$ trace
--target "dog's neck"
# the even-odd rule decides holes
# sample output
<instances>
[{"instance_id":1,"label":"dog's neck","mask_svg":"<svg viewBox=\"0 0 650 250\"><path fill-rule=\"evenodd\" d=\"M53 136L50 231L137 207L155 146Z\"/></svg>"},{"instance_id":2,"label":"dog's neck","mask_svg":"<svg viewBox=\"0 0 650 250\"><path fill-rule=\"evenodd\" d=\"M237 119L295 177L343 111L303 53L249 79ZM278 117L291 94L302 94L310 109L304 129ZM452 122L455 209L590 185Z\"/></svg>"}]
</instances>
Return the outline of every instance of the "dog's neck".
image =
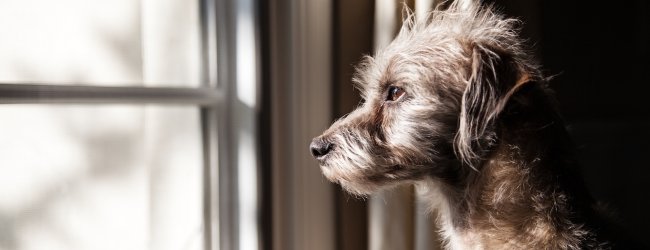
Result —
<instances>
[{"instance_id":1,"label":"dog's neck","mask_svg":"<svg viewBox=\"0 0 650 250\"><path fill-rule=\"evenodd\" d=\"M539 249L578 249L586 246L585 240L591 237L589 230L584 224L584 215L579 212L588 209L590 201L578 178L574 178L573 168L570 153L568 137L562 124L553 111L536 108L547 106L536 103L522 111L507 115L495 126L499 141L484 159L478 171L461 171L456 183L432 178L421 185L427 190L434 209L439 214L438 218L450 249L507 249L514 248Z\"/></svg>"}]
</instances>

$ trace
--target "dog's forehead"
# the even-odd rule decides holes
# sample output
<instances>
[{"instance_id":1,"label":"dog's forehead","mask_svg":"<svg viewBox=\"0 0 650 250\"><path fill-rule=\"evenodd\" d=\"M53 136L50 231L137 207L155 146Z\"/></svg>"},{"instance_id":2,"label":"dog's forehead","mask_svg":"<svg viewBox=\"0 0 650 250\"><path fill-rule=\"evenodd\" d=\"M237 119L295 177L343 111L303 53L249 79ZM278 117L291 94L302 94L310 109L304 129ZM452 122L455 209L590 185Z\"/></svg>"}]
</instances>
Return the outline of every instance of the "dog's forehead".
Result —
<instances>
[{"instance_id":1,"label":"dog's forehead","mask_svg":"<svg viewBox=\"0 0 650 250\"><path fill-rule=\"evenodd\" d=\"M355 78L355 83L366 100L374 94L383 93L389 84L419 83L444 83L448 87L460 87L465 86L471 60L473 48L478 46L517 52L520 46L520 41L517 37L516 20L512 19L505 19L491 12L481 12L476 9L467 9L452 8L446 11L433 12L429 19L423 21L413 18L408 18L395 38L389 45L380 49L371 57L366 57L359 66ZM419 88L425 84L419 84Z\"/></svg>"},{"instance_id":2,"label":"dog's forehead","mask_svg":"<svg viewBox=\"0 0 650 250\"><path fill-rule=\"evenodd\" d=\"M401 53L394 51L380 51L372 57L367 57L362 65L358 70L357 75L359 77L358 84L363 85L365 91L369 91L387 84L397 84L414 76L413 71L417 71L418 64L415 62L413 57L408 56L405 52Z\"/></svg>"},{"instance_id":3,"label":"dog's forehead","mask_svg":"<svg viewBox=\"0 0 650 250\"><path fill-rule=\"evenodd\" d=\"M401 74L397 67L398 66L395 59L383 54L378 54L371 57L366 57L359 67L358 66L355 79L355 83L365 100L373 94L380 91L387 85L394 84L398 82Z\"/></svg>"},{"instance_id":4,"label":"dog's forehead","mask_svg":"<svg viewBox=\"0 0 650 250\"><path fill-rule=\"evenodd\" d=\"M371 57L366 57L357 69L355 83L365 98L384 91L390 85L417 87L423 88L427 87L424 83L432 82L436 79L448 78L454 75L459 75L467 56L460 42L454 39L430 39L415 36L407 40L396 40L388 46ZM414 86L415 82L419 85Z\"/></svg>"}]
</instances>

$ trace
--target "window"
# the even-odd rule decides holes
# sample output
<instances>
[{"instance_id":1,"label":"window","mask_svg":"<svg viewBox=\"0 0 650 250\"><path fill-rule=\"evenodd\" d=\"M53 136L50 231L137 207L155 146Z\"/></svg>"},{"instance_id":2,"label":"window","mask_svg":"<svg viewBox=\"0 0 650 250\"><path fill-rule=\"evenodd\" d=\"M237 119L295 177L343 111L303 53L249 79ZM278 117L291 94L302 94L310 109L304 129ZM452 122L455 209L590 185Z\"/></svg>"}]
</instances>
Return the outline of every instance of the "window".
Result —
<instances>
[{"instance_id":1,"label":"window","mask_svg":"<svg viewBox=\"0 0 650 250\"><path fill-rule=\"evenodd\" d=\"M0 2L0 86L0 249L218 249L224 237L219 236L219 213L233 213L228 204L229 195L218 195L220 182L219 167L225 168L226 154L216 153L228 147L217 147L227 136L216 136L230 127L225 121L223 90L228 84L215 84L217 75L215 3L211 1L157 0L121 0L111 1L89 0L23 0Z\"/></svg>"}]
</instances>

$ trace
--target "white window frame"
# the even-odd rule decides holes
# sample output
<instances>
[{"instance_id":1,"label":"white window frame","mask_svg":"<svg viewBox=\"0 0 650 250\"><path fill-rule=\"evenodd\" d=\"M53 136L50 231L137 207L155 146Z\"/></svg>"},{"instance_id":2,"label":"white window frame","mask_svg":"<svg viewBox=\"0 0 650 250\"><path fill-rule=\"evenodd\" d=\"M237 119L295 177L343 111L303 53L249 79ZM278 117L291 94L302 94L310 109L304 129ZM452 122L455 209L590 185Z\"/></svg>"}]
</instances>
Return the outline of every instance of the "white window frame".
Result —
<instances>
[{"instance_id":1,"label":"white window frame","mask_svg":"<svg viewBox=\"0 0 650 250\"><path fill-rule=\"evenodd\" d=\"M237 249L238 233L237 170L233 161L236 157L237 141L231 136L235 131L236 122L242 119L232 111L236 100L232 97L235 93L236 76L232 67L236 59L233 53L237 41L234 37L235 29L234 0L200 0L201 80L200 87L131 87L109 86L85 86L79 82L68 85L57 85L42 83L22 83L4 82L0 83L0 105L13 104L90 104L94 105L117 104L148 105L180 105L200 108L200 118L203 154L203 185L204 249ZM255 117L251 117L251 121L255 124ZM253 136L254 144L257 138Z\"/></svg>"}]
</instances>

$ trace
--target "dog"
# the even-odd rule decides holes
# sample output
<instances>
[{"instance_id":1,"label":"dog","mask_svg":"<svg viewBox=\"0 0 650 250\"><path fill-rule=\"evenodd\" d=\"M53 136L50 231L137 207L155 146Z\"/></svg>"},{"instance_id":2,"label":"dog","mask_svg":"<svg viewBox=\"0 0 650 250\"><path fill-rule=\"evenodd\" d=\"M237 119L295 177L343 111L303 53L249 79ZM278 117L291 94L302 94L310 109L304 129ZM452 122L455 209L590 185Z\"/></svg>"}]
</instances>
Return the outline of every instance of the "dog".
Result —
<instances>
[{"instance_id":1,"label":"dog","mask_svg":"<svg viewBox=\"0 0 650 250\"><path fill-rule=\"evenodd\" d=\"M573 146L556 106L553 96L539 66L531 56L519 35L520 21L506 18L489 6L483 6L473 1L453 1L445 9L434 10L425 21L417 21L410 12L396 38L384 49L364 58L353 79L364 100L357 109L333 123L330 128L311 142L310 151L317 160L325 177L354 195L365 196L396 185L413 183L424 194L436 214L447 249L609 249L621 247L602 219L598 207L579 177Z\"/></svg>"}]
</instances>

